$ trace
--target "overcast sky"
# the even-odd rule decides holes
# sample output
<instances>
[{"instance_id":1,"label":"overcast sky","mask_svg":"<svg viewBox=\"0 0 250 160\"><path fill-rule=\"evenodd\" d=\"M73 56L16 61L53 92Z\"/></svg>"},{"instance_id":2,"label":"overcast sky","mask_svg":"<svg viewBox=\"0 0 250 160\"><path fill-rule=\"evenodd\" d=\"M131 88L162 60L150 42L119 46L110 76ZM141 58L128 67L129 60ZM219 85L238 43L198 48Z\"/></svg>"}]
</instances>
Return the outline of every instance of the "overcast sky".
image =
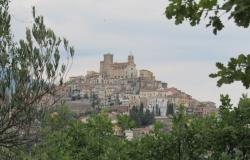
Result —
<instances>
[{"instance_id":1,"label":"overcast sky","mask_svg":"<svg viewBox=\"0 0 250 160\"><path fill-rule=\"evenodd\" d=\"M169 86L173 86L178 88L191 95L195 98L202 101L215 101L219 106L219 95L223 93L228 93L232 98L235 105L242 93L248 93L240 83L224 86L221 88L216 87L216 80L208 77L209 73L216 71L215 65L216 61L225 62L231 57L236 56L241 53L250 53L250 30L236 27L232 22L226 22L226 28L216 36L213 35L211 29L206 28L204 23L197 27L191 27L186 23L179 26L175 26L173 20L167 20L164 16L164 10L169 1L166 0L12 0L10 9L13 16L12 21L12 29L17 38L24 37L25 27L31 25L31 9L32 5L36 6L37 12L45 17L46 24L54 30L58 35L67 37L71 44L75 46L76 52L73 65L69 75L85 75L87 70L99 70L99 61L103 59L103 54L109 52L114 54L114 61L126 61L128 54L132 53L135 57L135 61L137 65L137 69L148 69L154 72L157 79L168 82Z\"/></svg>"}]
</instances>

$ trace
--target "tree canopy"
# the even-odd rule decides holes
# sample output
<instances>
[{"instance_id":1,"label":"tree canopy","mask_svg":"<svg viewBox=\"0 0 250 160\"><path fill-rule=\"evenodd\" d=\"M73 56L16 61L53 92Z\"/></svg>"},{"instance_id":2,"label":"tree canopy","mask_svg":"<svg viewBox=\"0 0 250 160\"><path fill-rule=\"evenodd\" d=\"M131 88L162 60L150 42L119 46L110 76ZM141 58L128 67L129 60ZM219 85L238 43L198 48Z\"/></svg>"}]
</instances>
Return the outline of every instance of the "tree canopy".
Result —
<instances>
[{"instance_id":1,"label":"tree canopy","mask_svg":"<svg viewBox=\"0 0 250 160\"><path fill-rule=\"evenodd\" d=\"M32 27L26 29L26 35L25 39L20 39L17 43L14 39L15 37L11 31L11 16L9 13L9 0L1 0L0 3L0 155L3 149L1 148L10 149L26 143L31 140L32 135L35 131L32 126L37 125L39 123L34 124L35 121L39 121L39 116L41 116L43 106L41 101L44 96L54 94L56 90L56 86L62 84L68 69L68 65L74 54L74 48L69 45L67 39L58 37L50 28L46 27L43 16L36 15L35 8L33 8L33 22Z\"/></svg>"},{"instance_id":2,"label":"tree canopy","mask_svg":"<svg viewBox=\"0 0 250 160\"><path fill-rule=\"evenodd\" d=\"M218 78L219 76L219 80L217 82L217 86L221 86L224 84L230 84L236 81L237 81L241 82L244 87L248 89L250 86L250 54L247 55L241 54L236 58L231 58L227 65L226 66L220 62L216 63L216 65L219 70L217 73L210 74L209 76L213 78Z\"/></svg>"},{"instance_id":3,"label":"tree canopy","mask_svg":"<svg viewBox=\"0 0 250 160\"><path fill-rule=\"evenodd\" d=\"M222 97L223 102L220 107L220 117L213 116L205 117L199 117L185 114L184 108L180 107L180 112L173 116L173 126L171 130L167 132L160 129L161 125L155 123L155 129L150 133L138 139L133 139L130 141L115 135L112 126L111 119L109 119L106 112L102 112L90 116L86 122L82 122L74 118L67 108L64 107L58 110L48 112L42 126L41 131L42 137L40 141L33 145L30 150L25 149L20 153L16 155L22 160L40 160L53 159L78 160L87 159L114 160L118 159L125 160L133 159L140 160L191 160L195 159L208 160L216 159L223 160L248 160L250 157L250 147L249 149L250 137L249 119L250 99L244 95L240 100L238 107L232 107L229 97Z\"/></svg>"},{"instance_id":4,"label":"tree canopy","mask_svg":"<svg viewBox=\"0 0 250 160\"><path fill-rule=\"evenodd\" d=\"M225 26L222 21L223 16L230 20L231 19L233 19L236 25L241 27L245 27L245 28L249 27L250 21L250 1L248 0L226 0L222 1L216 0L169 0L170 4L166 7L166 9L165 13L167 18L170 19L174 18L177 25L182 23L183 21L188 20L192 26L198 25L202 19L208 18L207 28L208 27L212 27L214 32L212 33L217 34L218 31L222 30Z\"/></svg>"},{"instance_id":5,"label":"tree canopy","mask_svg":"<svg viewBox=\"0 0 250 160\"><path fill-rule=\"evenodd\" d=\"M130 120L134 121L137 127L143 127L153 124L155 120L154 113L150 112L147 108L145 112L144 110L144 107L142 103L140 106L141 107L135 107L135 106L130 110L129 117Z\"/></svg>"}]
</instances>

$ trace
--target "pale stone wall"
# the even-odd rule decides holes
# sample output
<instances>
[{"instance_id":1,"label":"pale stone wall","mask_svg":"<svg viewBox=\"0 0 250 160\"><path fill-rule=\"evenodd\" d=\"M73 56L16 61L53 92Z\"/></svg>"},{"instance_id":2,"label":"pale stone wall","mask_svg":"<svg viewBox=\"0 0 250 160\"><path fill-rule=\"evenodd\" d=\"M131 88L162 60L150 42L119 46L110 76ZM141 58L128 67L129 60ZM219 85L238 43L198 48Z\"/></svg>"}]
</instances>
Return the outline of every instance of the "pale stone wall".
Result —
<instances>
[{"instance_id":1,"label":"pale stone wall","mask_svg":"<svg viewBox=\"0 0 250 160\"><path fill-rule=\"evenodd\" d=\"M156 110L157 107L160 111L160 116L166 116L168 103L170 101L166 98L151 98L147 100L149 101L148 104L148 108L152 113L154 110L154 113L158 112Z\"/></svg>"},{"instance_id":2,"label":"pale stone wall","mask_svg":"<svg viewBox=\"0 0 250 160\"><path fill-rule=\"evenodd\" d=\"M138 95L129 95L129 106L131 107L136 106L140 106L141 102L140 96Z\"/></svg>"},{"instance_id":3,"label":"pale stone wall","mask_svg":"<svg viewBox=\"0 0 250 160\"><path fill-rule=\"evenodd\" d=\"M143 97L150 98L159 96L158 95L158 93L156 91L150 90L144 90L140 91L140 96Z\"/></svg>"},{"instance_id":4,"label":"pale stone wall","mask_svg":"<svg viewBox=\"0 0 250 160\"><path fill-rule=\"evenodd\" d=\"M126 68L124 72L125 72L125 76L127 76L127 78L137 78L137 74L136 65L134 64L129 64L127 68Z\"/></svg>"},{"instance_id":5,"label":"pale stone wall","mask_svg":"<svg viewBox=\"0 0 250 160\"><path fill-rule=\"evenodd\" d=\"M101 61L100 64L100 73L103 75L107 76L111 78L125 79L130 78L137 78L137 71L136 66L134 63L134 57L131 55L128 56L128 61L124 63L113 63L113 55L111 54L105 54L104 57L104 61Z\"/></svg>"},{"instance_id":6,"label":"pale stone wall","mask_svg":"<svg viewBox=\"0 0 250 160\"><path fill-rule=\"evenodd\" d=\"M118 78L122 79L133 78L137 78L137 72L135 64L128 64L126 68L122 69L114 69L110 72L112 73L110 74L112 78Z\"/></svg>"},{"instance_id":7,"label":"pale stone wall","mask_svg":"<svg viewBox=\"0 0 250 160\"><path fill-rule=\"evenodd\" d=\"M113 55L109 53L108 54L104 54L103 68L102 72L104 72L102 73L108 76L110 76L112 71L112 67L111 66L113 63Z\"/></svg>"},{"instance_id":8,"label":"pale stone wall","mask_svg":"<svg viewBox=\"0 0 250 160\"><path fill-rule=\"evenodd\" d=\"M153 74L154 73L148 70L142 69L144 70L140 70L140 78L142 78L142 79L151 81L155 80L155 78Z\"/></svg>"}]
</instances>

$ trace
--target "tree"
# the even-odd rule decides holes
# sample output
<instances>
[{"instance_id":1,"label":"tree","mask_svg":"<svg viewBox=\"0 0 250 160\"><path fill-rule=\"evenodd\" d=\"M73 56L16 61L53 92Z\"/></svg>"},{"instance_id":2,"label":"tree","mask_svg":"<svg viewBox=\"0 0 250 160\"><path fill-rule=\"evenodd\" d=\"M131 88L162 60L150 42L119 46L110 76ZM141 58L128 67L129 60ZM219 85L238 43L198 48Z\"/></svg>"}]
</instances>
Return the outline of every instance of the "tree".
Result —
<instances>
[{"instance_id":1,"label":"tree","mask_svg":"<svg viewBox=\"0 0 250 160\"><path fill-rule=\"evenodd\" d=\"M249 121L250 117L249 112L250 102L246 95L241 98L238 106L233 108L228 95L224 96L221 96L221 100L222 104L219 110L219 118L211 128L209 137L211 138L210 143L211 147L209 151L211 159L249 159L250 156L249 151L249 135L250 137ZM184 20L188 20L192 26L198 25L200 21L203 17L209 17L209 22L206 26L212 26L214 34L223 29L224 25L220 18L224 15L228 15L228 19L234 19L236 25L245 28L249 27L250 19L250 0L226 0L222 1L212 0L170 0L170 3L165 12L168 19L175 18L175 24L181 24ZM236 58L231 58L227 65L220 63L215 63L218 69L217 73L210 74L210 77L219 79L216 84L220 87L224 84L230 84L236 81L240 81L247 90L250 86L250 55L241 54Z\"/></svg>"},{"instance_id":2,"label":"tree","mask_svg":"<svg viewBox=\"0 0 250 160\"><path fill-rule=\"evenodd\" d=\"M170 2L166 9L165 13L167 18L170 19L174 18L177 25L183 23L183 21L188 20L192 26L198 25L202 19L204 19L208 17L209 21L206 27L213 26L213 33L216 34L225 27L221 19L224 16L228 16L228 19L234 19L235 24L240 27L245 27L245 28L249 27L250 21L250 0L226 0L222 1L214 0L170 0ZM224 84L230 84L236 81L240 81L248 89L250 85L250 55L241 54L236 58L231 58L226 67L223 63L215 63L218 69L217 73L210 74L210 77L215 78L219 78L216 85L220 86Z\"/></svg>"},{"instance_id":3,"label":"tree","mask_svg":"<svg viewBox=\"0 0 250 160\"><path fill-rule=\"evenodd\" d=\"M47 116L42 129L43 135L41 141L32 147L32 151L30 153L26 153L25 160L45 160L49 159L78 160L86 159L93 160L98 159L102 160L106 160L125 159L123 158L119 158L127 155L123 153L125 142L113 134L112 125L111 121L108 116L105 112L101 112L90 116L86 123L83 123L76 119L72 119L72 114L67 111L67 107L56 111L49 112ZM50 116L57 112L56 116ZM55 128L53 127L58 126Z\"/></svg>"},{"instance_id":4,"label":"tree","mask_svg":"<svg viewBox=\"0 0 250 160\"><path fill-rule=\"evenodd\" d=\"M173 103L169 103L168 101L167 107L166 116L173 115L174 115L174 104Z\"/></svg>"},{"instance_id":5,"label":"tree","mask_svg":"<svg viewBox=\"0 0 250 160\"><path fill-rule=\"evenodd\" d=\"M92 92L90 98L92 108L96 109L96 106L98 110L99 109L100 101L100 100L97 94L96 94Z\"/></svg>"},{"instance_id":6,"label":"tree","mask_svg":"<svg viewBox=\"0 0 250 160\"><path fill-rule=\"evenodd\" d=\"M211 137L213 140L211 141L213 151L214 151L212 156L216 159L216 158L221 156L222 153L227 156L231 159L248 159L250 158L249 147L250 128L248 127L250 115L249 116L250 104L250 100L248 97L244 96L241 98L237 107L233 107L230 103L230 99L227 95L221 97L222 105L220 106L220 110L219 112L220 116L219 121L217 121L211 133Z\"/></svg>"},{"instance_id":7,"label":"tree","mask_svg":"<svg viewBox=\"0 0 250 160\"><path fill-rule=\"evenodd\" d=\"M217 73L210 74L210 77L213 78L219 78L219 80L217 82L217 86L221 86L224 84L230 84L234 82L235 81L240 81L243 85L244 87L248 89L250 86L250 54L247 55L241 54L236 58L231 58L226 67L223 63L216 63L216 65L219 70Z\"/></svg>"},{"instance_id":8,"label":"tree","mask_svg":"<svg viewBox=\"0 0 250 160\"><path fill-rule=\"evenodd\" d=\"M127 115L118 115L118 119L117 117L118 121L118 126L122 128L123 131L127 129L131 129L136 127L136 125L134 121L130 119L131 118Z\"/></svg>"},{"instance_id":9,"label":"tree","mask_svg":"<svg viewBox=\"0 0 250 160\"><path fill-rule=\"evenodd\" d=\"M155 115L158 116L160 115L158 115L159 111L159 106L160 105L156 104L155 111Z\"/></svg>"},{"instance_id":10,"label":"tree","mask_svg":"<svg viewBox=\"0 0 250 160\"><path fill-rule=\"evenodd\" d=\"M134 106L130 111L129 118L134 121L137 127L145 127L145 126L153 124L155 120L154 115L154 113L149 111L148 108L144 113L144 108L142 103L139 108Z\"/></svg>"},{"instance_id":11,"label":"tree","mask_svg":"<svg viewBox=\"0 0 250 160\"><path fill-rule=\"evenodd\" d=\"M114 104L116 105L120 105L121 104L119 96L119 94L116 94L116 96Z\"/></svg>"},{"instance_id":12,"label":"tree","mask_svg":"<svg viewBox=\"0 0 250 160\"><path fill-rule=\"evenodd\" d=\"M230 19L234 19L235 22L237 26L244 27L246 28L249 27L250 21L250 1L248 0L240 1L242 0L226 0L222 1L214 0L197 0L199 1L191 0L169 0L170 4L166 7L166 9L165 13L167 18L170 19L175 18L175 24L179 24L183 23L184 20L188 20L192 26L198 25L200 23L201 19L204 19L208 17L209 21L207 25L208 28L209 26L213 27L213 30L214 34L217 34L217 30L218 32L224 28L224 24L222 23L221 19L224 15L229 16L226 18Z\"/></svg>"},{"instance_id":13,"label":"tree","mask_svg":"<svg viewBox=\"0 0 250 160\"><path fill-rule=\"evenodd\" d=\"M70 60L74 54L74 49L71 47L66 39L58 37L51 29L45 26L43 17L36 15L34 7L33 10L33 19L34 21L32 27L26 29L26 38L16 43L10 29L11 25L10 23L11 17L8 10L9 0L1 0L0 3L0 156L3 149L5 151L26 143L30 141L35 130L36 129L30 127L34 125L35 120L39 122L39 117L44 106L41 101L44 96L53 95L57 88L57 84L62 85ZM66 53L67 62L62 61L62 56L66 57L61 53Z\"/></svg>"},{"instance_id":14,"label":"tree","mask_svg":"<svg viewBox=\"0 0 250 160\"><path fill-rule=\"evenodd\" d=\"M153 124L155 122L154 115L153 113L152 113L147 109L144 114L142 121L142 125L145 126L150 125L148 124Z\"/></svg>"},{"instance_id":15,"label":"tree","mask_svg":"<svg viewBox=\"0 0 250 160\"><path fill-rule=\"evenodd\" d=\"M140 115L138 107L133 106L129 113L129 118L135 122L137 127L141 126L141 113Z\"/></svg>"},{"instance_id":16,"label":"tree","mask_svg":"<svg viewBox=\"0 0 250 160\"><path fill-rule=\"evenodd\" d=\"M170 151L173 159L180 159L178 160L185 159L205 159L206 154L207 156L207 152L209 149L210 140L209 138L210 126L214 121L209 117L208 119L196 117L193 117L185 114L185 108L181 106L180 109L179 113L175 114L173 118L173 127L170 134L171 139L170 144L171 148L173 148L173 151Z\"/></svg>"},{"instance_id":17,"label":"tree","mask_svg":"<svg viewBox=\"0 0 250 160\"><path fill-rule=\"evenodd\" d=\"M89 97L87 93L84 94L84 99L89 99Z\"/></svg>"}]
</instances>

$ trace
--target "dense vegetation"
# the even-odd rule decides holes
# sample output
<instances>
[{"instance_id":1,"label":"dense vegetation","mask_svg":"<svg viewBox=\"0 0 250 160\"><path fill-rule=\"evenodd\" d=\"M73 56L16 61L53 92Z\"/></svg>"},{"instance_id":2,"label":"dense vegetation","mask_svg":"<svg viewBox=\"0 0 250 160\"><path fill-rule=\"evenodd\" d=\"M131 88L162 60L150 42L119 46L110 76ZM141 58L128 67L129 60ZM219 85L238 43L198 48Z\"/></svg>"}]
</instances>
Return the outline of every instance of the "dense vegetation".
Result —
<instances>
[{"instance_id":1,"label":"dense vegetation","mask_svg":"<svg viewBox=\"0 0 250 160\"><path fill-rule=\"evenodd\" d=\"M154 117L154 113L150 112L147 108L145 111L143 104L142 104L138 107L134 107L130 110L129 117L132 121L134 121L137 127L143 127L153 124L155 120Z\"/></svg>"},{"instance_id":2,"label":"dense vegetation","mask_svg":"<svg viewBox=\"0 0 250 160\"><path fill-rule=\"evenodd\" d=\"M15 159L40 160L54 159L77 160L95 159L106 160L118 159L127 160L131 159L146 160L176 160L211 159L232 160L244 159L246 160L250 158L250 126L250 99L243 95L238 106L233 108L228 97L221 97L222 103L220 107L220 118L213 115L209 117L203 118L186 115L183 109L179 114L173 116L173 129L169 132L163 131L160 123L155 123L155 128L153 132L140 139L135 139L131 141L115 136L113 132L111 120L108 117L108 113L103 111L98 114L94 114L84 123L74 118L73 114L65 107L48 112L42 122L42 127L40 131L41 135L39 141L33 144L32 147L26 147L17 153Z\"/></svg>"}]
</instances>

